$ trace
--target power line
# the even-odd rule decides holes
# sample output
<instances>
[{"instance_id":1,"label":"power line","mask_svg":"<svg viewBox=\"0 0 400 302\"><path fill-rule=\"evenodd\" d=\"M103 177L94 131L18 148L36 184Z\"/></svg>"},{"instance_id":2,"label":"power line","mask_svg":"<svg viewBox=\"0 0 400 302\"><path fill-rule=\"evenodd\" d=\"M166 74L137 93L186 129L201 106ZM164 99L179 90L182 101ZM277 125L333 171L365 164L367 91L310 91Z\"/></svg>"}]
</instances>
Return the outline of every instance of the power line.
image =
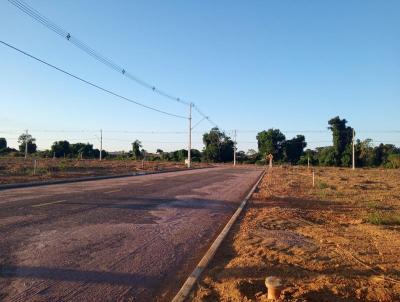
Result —
<instances>
[{"instance_id":1,"label":"power line","mask_svg":"<svg viewBox=\"0 0 400 302\"><path fill-rule=\"evenodd\" d=\"M131 134L186 134L189 132L187 131L159 131L155 130L143 131L119 130L103 130L104 133L110 133ZM97 133L100 131L98 130L46 130L34 129L30 129L31 132L42 133ZM5 131L0 131L0 133L9 134L16 134L21 133L24 131L22 130L9 130ZM202 134L208 131L192 131L192 133L201 134Z\"/></svg>"},{"instance_id":2,"label":"power line","mask_svg":"<svg viewBox=\"0 0 400 302\"><path fill-rule=\"evenodd\" d=\"M98 89L124 100L153 111L161 113L167 115L179 118L187 119L187 117L167 112L141 103L129 98L123 96L93 83L77 76L60 68L53 65L28 53L5 42L0 40L0 43L20 53L46 65L63 73L78 80Z\"/></svg>"},{"instance_id":3,"label":"power line","mask_svg":"<svg viewBox=\"0 0 400 302\"><path fill-rule=\"evenodd\" d=\"M12 4L25 13L46 27L62 37L95 59L133 81L142 86L170 100L172 100L185 105L191 105L192 103L181 99L181 98L173 95L160 89L154 85L132 74L126 69L95 50L85 43L76 38L68 31L64 29L24 2L19 0L7 0ZM207 119L213 125L218 126L210 118L202 113L199 109L197 105L193 104L193 106L201 116Z\"/></svg>"},{"instance_id":4,"label":"power line","mask_svg":"<svg viewBox=\"0 0 400 302\"><path fill-rule=\"evenodd\" d=\"M104 130L103 128L103 132L108 133L114 133L137 134L187 134L189 131L177 131L169 130L171 131L153 130L140 130L136 131L130 130L114 130L116 129ZM100 131L97 129L77 129L73 130L69 129L30 129L31 132L48 133L91 133L89 132L96 133ZM357 133L384 133L382 134L391 133L400 133L400 130L358 130ZM282 132L308 133L327 133L331 131L309 130L298 130L288 131L282 130ZM8 129L9 130L1 130L0 133L9 134L17 133L21 133L25 130L21 129L21 130L16 129L12 130ZM262 130L237 130L237 132L244 133L252 133L259 132ZM203 131L191 131L197 134L213 130L205 130ZM225 133L233 133L234 130L226 130ZM204 119L199 120L197 124L201 124L199 123L206 118L202 118ZM196 123L192 128L193 129L196 127Z\"/></svg>"},{"instance_id":5,"label":"power line","mask_svg":"<svg viewBox=\"0 0 400 302\"><path fill-rule=\"evenodd\" d=\"M164 97L178 102L189 106L189 102L184 101L177 97L171 95L157 88L156 86L149 83L132 74L125 68L121 66L105 56L95 50L85 43L76 38L68 31L59 26L36 10L32 7L22 1L16 0L9 0L9 2L34 19L39 22L46 27L62 37L100 62L106 65L110 68L116 71L130 79L134 81L138 84L159 94Z\"/></svg>"}]
</instances>

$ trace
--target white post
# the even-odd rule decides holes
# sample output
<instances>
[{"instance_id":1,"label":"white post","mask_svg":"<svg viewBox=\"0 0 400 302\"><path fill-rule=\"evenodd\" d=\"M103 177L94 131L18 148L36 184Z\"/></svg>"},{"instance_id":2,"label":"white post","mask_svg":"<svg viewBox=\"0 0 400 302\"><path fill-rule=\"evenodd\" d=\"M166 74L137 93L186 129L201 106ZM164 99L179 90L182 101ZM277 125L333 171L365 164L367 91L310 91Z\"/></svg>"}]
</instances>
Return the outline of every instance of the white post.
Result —
<instances>
[{"instance_id":1,"label":"white post","mask_svg":"<svg viewBox=\"0 0 400 302\"><path fill-rule=\"evenodd\" d=\"M308 170L310 166L310 159L308 154Z\"/></svg>"},{"instance_id":2,"label":"white post","mask_svg":"<svg viewBox=\"0 0 400 302\"><path fill-rule=\"evenodd\" d=\"M37 161L35 157L34 162L34 166L33 175L36 175Z\"/></svg>"},{"instance_id":3,"label":"white post","mask_svg":"<svg viewBox=\"0 0 400 302\"><path fill-rule=\"evenodd\" d=\"M352 147L352 169L355 170L355 131L353 128L353 132Z\"/></svg>"},{"instance_id":4,"label":"white post","mask_svg":"<svg viewBox=\"0 0 400 302\"><path fill-rule=\"evenodd\" d=\"M237 144L236 139L236 130L234 130L234 166L236 166L236 142Z\"/></svg>"},{"instance_id":5,"label":"white post","mask_svg":"<svg viewBox=\"0 0 400 302\"><path fill-rule=\"evenodd\" d=\"M315 186L315 173L313 169L312 176L312 184L314 188Z\"/></svg>"},{"instance_id":6,"label":"white post","mask_svg":"<svg viewBox=\"0 0 400 302\"><path fill-rule=\"evenodd\" d=\"M25 145L25 159L27 159L28 149L28 142L27 138L28 134L28 130L26 130Z\"/></svg>"},{"instance_id":7,"label":"white post","mask_svg":"<svg viewBox=\"0 0 400 302\"><path fill-rule=\"evenodd\" d=\"M145 165L146 153L144 150L143 155L142 164L142 168L144 171Z\"/></svg>"},{"instance_id":8,"label":"white post","mask_svg":"<svg viewBox=\"0 0 400 302\"><path fill-rule=\"evenodd\" d=\"M193 104L191 102L189 105L189 135L188 152L188 158L187 167L190 168L191 168L191 143L192 125L192 108Z\"/></svg>"},{"instance_id":9,"label":"white post","mask_svg":"<svg viewBox=\"0 0 400 302\"><path fill-rule=\"evenodd\" d=\"M100 129L100 155L99 158L101 162L102 159L102 129Z\"/></svg>"}]
</instances>

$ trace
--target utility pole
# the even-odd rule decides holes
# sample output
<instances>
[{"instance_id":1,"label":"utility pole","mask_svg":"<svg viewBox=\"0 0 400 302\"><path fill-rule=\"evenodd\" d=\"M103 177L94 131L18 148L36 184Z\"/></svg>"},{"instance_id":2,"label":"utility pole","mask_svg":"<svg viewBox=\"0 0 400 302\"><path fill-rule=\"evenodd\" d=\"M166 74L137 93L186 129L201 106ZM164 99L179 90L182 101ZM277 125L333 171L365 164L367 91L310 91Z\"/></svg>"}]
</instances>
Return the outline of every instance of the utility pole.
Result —
<instances>
[{"instance_id":1,"label":"utility pole","mask_svg":"<svg viewBox=\"0 0 400 302\"><path fill-rule=\"evenodd\" d=\"M28 130L26 130L25 145L25 159L27 159L28 149Z\"/></svg>"},{"instance_id":2,"label":"utility pole","mask_svg":"<svg viewBox=\"0 0 400 302\"><path fill-rule=\"evenodd\" d=\"M191 102L189 105L189 135L188 152L188 158L187 167L190 168L191 168L191 143L192 125L192 108L193 104Z\"/></svg>"},{"instance_id":3,"label":"utility pole","mask_svg":"<svg viewBox=\"0 0 400 302\"><path fill-rule=\"evenodd\" d=\"M236 130L234 130L234 155L233 153L234 157L234 166L236 166L236 142L237 144L236 139Z\"/></svg>"},{"instance_id":4,"label":"utility pole","mask_svg":"<svg viewBox=\"0 0 400 302\"><path fill-rule=\"evenodd\" d=\"M102 129L100 129L100 157L99 158L101 162L102 159Z\"/></svg>"},{"instance_id":5,"label":"utility pole","mask_svg":"<svg viewBox=\"0 0 400 302\"><path fill-rule=\"evenodd\" d=\"M352 169L355 170L355 131L353 128L353 132L352 147Z\"/></svg>"}]
</instances>

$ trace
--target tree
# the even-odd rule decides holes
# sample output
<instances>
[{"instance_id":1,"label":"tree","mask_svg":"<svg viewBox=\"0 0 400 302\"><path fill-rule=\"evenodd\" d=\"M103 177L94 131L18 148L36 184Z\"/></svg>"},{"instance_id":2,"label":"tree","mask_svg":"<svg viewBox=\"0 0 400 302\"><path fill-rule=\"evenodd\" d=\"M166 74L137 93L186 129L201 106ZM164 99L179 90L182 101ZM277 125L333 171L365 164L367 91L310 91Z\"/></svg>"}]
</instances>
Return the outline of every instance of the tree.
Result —
<instances>
[{"instance_id":1,"label":"tree","mask_svg":"<svg viewBox=\"0 0 400 302\"><path fill-rule=\"evenodd\" d=\"M93 145L88 143L76 143L70 145L71 155L77 157L81 156L87 158L95 158L99 157L100 152L98 149L96 152L94 148L93 150Z\"/></svg>"},{"instance_id":2,"label":"tree","mask_svg":"<svg viewBox=\"0 0 400 302\"><path fill-rule=\"evenodd\" d=\"M51 150L55 157L61 157L69 155L71 152L70 144L68 141L64 140L65 141L57 141L52 144L51 149Z\"/></svg>"},{"instance_id":3,"label":"tree","mask_svg":"<svg viewBox=\"0 0 400 302\"><path fill-rule=\"evenodd\" d=\"M304 153L300 158L298 162L298 164L303 165L308 165L309 162L311 164L309 165L314 165L318 164L317 152L315 150L307 149Z\"/></svg>"},{"instance_id":4,"label":"tree","mask_svg":"<svg viewBox=\"0 0 400 302\"><path fill-rule=\"evenodd\" d=\"M319 165L324 166L334 166L336 163L336 152L334 147L330 146L328 147L321 147L317 148L317 156L319 164Z\"/></svg>"},{"instance_id":5,"label":"tree","mask_svg":"<svg viewBox=\"0 0 400 302\"><path fill-rule=\"evenodd\" d=\"M201 151L200 151L196 149L191 149L191 160L194 162L200 162L201 160L202 155Z\"/></svg>"},{"instance_id":6,"label":"tree","mask_svg":"<svg viewBox=\"0 0 400 302\"><path fill-rule=\"evenodd\" d=\"M233 160L233 149L234 143L225 133L221 131L216 127L212 128L210 132L203 135L203 142L205 146L203 150L203 156L206 161L217 162L228 162Z\"/></svg>"},{"instance_id":7,"label":"tree","mask_svg":"<svg viewBox=\"0 0 400 302\"><path fill-rule=\"evenodd\" d=\"M187 158L188 154L187 150L185 149L181 149L169 153L168 158L169 160L179 162L183 161Z\"/></svg>"},{"instance_id":8,"label":"tree","mask_svg":"<svg viewBox=\"0 0 400 302\"><path fill-rule=\"evenodd\" d=\"M358 167L373 166L377 165L376 153L372 145L372 140L370 139L366 139L362 141L358 140L357 141L355 145L355 152L357 164Z\"/></svg>"},{"instance_id":9,"label":"tree","mask_svg":"<svg viewBox=\"0 0 400 302\"><path fill-rule=\"evenodd\" d=\"M19 151L21 152L25 152L27 145L27 152L30 154L35 153L37 148L36 142L35 144L36 139L32 137L32 135L24 133L20 135L18 139L19 147Z\"/></svg>"},{"instance_id":10,"label":"tree","mask_svg":"<svg viewBox=\"0 0 400 302\"><path fill-rule=\"evenodd\" d=\"M258 150L262 158L265 158L266 155L271 154L274 156L274 160L278 161L283 159L283 148L285 140L284 134L278 129L270 129L267 131L263 131L258 133L256 138L258 142Z\"/></svg>"},{"instance_id":11,"label":"tree","mask_svg":"<svg viewBox=\"0 0 400 302\"><path fill-rule=\"evenodd\" d=\"M376 165L378 166L382 165L384 166L388 163L389 159L389 157L393 154L400 154L400 148L396 148L395 145L391 144L383 144L381 143L380 145L374 148L375 154Z\"/></svg>"},{"instance_id":12,"label":"tree","mask_svg":"<svg viewBox=\"0 0 400 302\"><path fill-rule=\"evenodd\" d=\"M304 148L308 145L305 141L305 137L302 135L297 135L297 136L289 140L285 141L283 146L284 152L284 160L293 164L297 164L300 159L300 158L304 151Z\"/></svg>"},{"instance_id":13,"label":"tree","mask_svg":"<svg viewBox=\"0 0 400 302\"><path fill-rule=\"evenodd\" d=\"M346 126L347 122L345 119L341 119L337 116L328 121L329 126L328 129L332 131L333 139L333 145L335 153L335 165L345 165L342 160L343 154L347 146L351 145L353 137L353 128ZM347 161L347 158L344 159Z\"/></svg>"},{"instance_id":14,"label":"tree","mask_svg":"<svg viewBox=\"0 0 400 302\"><path fill-rule=\"evenodd\" d=\"M5 138L0 138L0 150L7 148L7 142Z\"/></svg>"},{"instance_id":15,"label":"tree","mask_svg":"<svg viewBox=\"0 0 400 302\"><path fill-rule=\"evenodd\" d=\"M142 143L138 140L136 139L132 144L132 154L133 158L137 160L141 158L141 153L140 148L142 147Z\"/></svg>"},{"instance_id":16,"label":"tree","mask_svg":"<svg viewBox=\"0 0 400 302\"><path fill-rule=\"evenodd\" d=\"M400 154L391 154L388 156L388 160L386 164L385 163L385 167L390 168L400 168Z\"/></svg>"}]
</instances>

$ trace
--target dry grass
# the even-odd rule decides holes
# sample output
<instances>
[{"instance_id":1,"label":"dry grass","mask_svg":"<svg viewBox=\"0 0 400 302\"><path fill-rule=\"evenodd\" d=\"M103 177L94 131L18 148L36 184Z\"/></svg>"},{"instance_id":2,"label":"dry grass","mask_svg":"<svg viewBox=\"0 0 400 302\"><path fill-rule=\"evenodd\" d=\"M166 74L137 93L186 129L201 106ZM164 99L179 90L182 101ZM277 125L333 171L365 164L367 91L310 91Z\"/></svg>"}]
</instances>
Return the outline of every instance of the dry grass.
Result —
<instances>
[{"instance_id":1,"label":"dry grass","mask_svg":"<svg viewBox=\"0 0 400 302\"><path fill-rule=\"evenodd\" d=\"M265 277L275 275L281 278L284 283L281 301L400 301L400 261L397 254L400 249L400 228L399 224L400 204L400 170L362 169L354 171L348 169L332 168L318 168L315 172L316 178L315 187L312 187L312 174L304 168L276 168L265 177L241 221L237 223L206 272L193 295L193 301L266 301Z\"/></svg>"},{"instance_id":2,"label":"dry grass","mask_svg":"<svg viewBox=\"0 0 400 302\"><path fill-rule=\"evenodd\" d=\"M185 169L184 162L162 162L158 161L141 163L143 161L125 160L105 160L101 161L97 160L58 159L37 159L36 164L36 169L33 168L35 164L34 159L14 158L5 158L0 157L0 184L12 183L16 183L56 179L74 178L78 177L123 174L141 171L153 171L177 169ZM207 166L207 164L202 164L194 163L194 167Z\"/></svg>"}]
</instances>

